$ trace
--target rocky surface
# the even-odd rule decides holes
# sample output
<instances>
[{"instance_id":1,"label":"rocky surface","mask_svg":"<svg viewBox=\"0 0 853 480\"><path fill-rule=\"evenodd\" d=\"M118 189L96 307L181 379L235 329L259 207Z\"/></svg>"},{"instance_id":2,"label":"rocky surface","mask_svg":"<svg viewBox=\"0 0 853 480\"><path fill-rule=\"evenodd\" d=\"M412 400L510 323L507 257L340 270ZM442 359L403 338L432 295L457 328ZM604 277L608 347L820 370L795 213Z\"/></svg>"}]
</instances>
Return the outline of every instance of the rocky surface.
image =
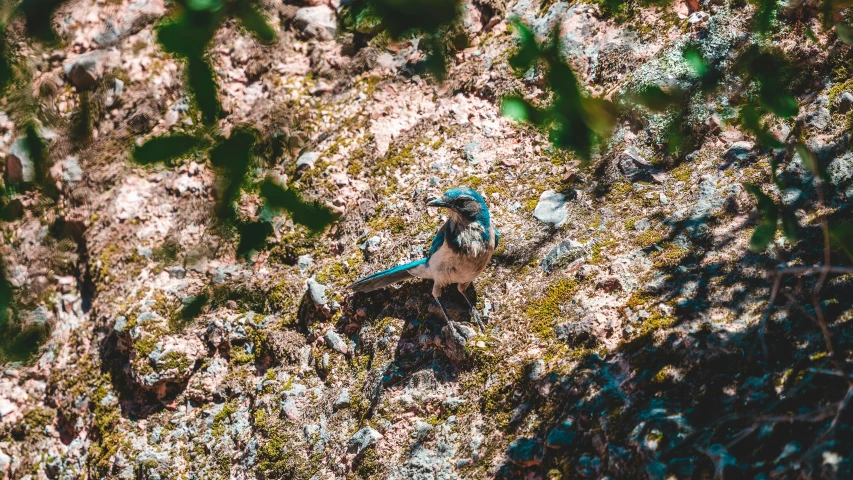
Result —
<instances>
[{"instance_id":1,"label":"rocky surface","mask_svg":"<svg viewBox=\"0 0 853 480\"><path fill-rule=\"evenodd\" d=\"M226 136L241 125L253 125L265 139L280 139L278 150L263 141L255 174L236 202L241 219L264 216L255 183L270 175L341 215L326 231L314 235L283 213L273 216L270 243L247 258L238 255L234 229L218 221L214 209L221 177L202 152L189 154L170 165L135 165L130 148L158 135L204 128L184 84L184 62L161 51L154 28L171 7L162 1L75 1L64 4L53 17L61 47L21 42L20 53L34 64L31 85L50 92L46 104L63 133L49 138L51 197L27 185L38 180L11 110L0 112L0 143L10 220L3 222L2 254L22 319L47 331L39 352L29 360L8 360L0 373L0 478L724 478L792 478L796 476L851 478L849 414L827 435L828 407L845 398L846 380L814 372L831 368L820 331L792 300L770 318L766 340L776 359L766 362L757 335L771 286L764 271L795 258L795 249L780 237L767 252L749 253L749 237L758 218L741 182L763 184L775 195L770 177L772 153L761 149L733 120L730 94L692 96L684 114L638 112L624 119L590 166L551 146L546 135L500 116L500 97L522 91L529 99L547 96L535 70L516 76L506 60L517 45L508 19L520 16L543 39L557 26L561 49L587 90L617 101L649 85L691 88L697 80L679 53L692 41L725 71L747 41L755 6L741 2L685 2L612 16L603 4L526 0L464 2L462 25L472 42L453 57L445 84L428 77L416 39L399 41L337 27L348 1L264 2L264 13L278 35L274 44L264 46L230 20L217 32L208 52L225 115L214 127ZM769 125L774 132L802 139L828 167L836 216L850 219L853 172L848 133L851 118L850 49L821 28L814 11L780 16L781 26L768 42L813 66L796 91L801 115ZM446 325L424 281L364 294L351 294L345 287L362 276L423 255L443 217L424 205L430 196L462 184L484 193L503 243L474 288L486 330L475 330L463 298L449 288L446 296L453 323ZM823 291L832 335L844 362L852 349L850 275L832 278ZM806 205L811 172L796 155L779 164L779 174L802 185L790 198ZM90 137L80 143L68 131L86 101L98 106ZM672 125L685 126L688 149L680 156L666 153L660 144ZM802 266L821 263L821 239L802 240ZM794 32L806 24L817 33L817 44Z\"/></svg>"}]
</instances>

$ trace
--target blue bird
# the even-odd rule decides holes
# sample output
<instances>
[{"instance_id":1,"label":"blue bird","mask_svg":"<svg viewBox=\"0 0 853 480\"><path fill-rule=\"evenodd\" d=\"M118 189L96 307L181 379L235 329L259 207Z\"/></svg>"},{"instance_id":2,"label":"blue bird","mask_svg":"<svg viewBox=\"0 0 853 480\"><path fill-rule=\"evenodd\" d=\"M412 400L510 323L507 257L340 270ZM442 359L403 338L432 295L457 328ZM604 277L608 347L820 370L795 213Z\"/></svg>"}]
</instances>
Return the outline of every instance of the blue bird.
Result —
<instances>
[{"instance_id":1,"label":"blue bird","mask_svg":"<svg viewBox=\"0 0 853 480\"><path fill-rule=\"evenodd\" d=\"M474 306L465 293L469 285L485 268L498 245L500 236L496 228L492 225L488 208L482 196L470 187L458 187L446 191L440 198L430 201L426 205L448 209L449 217L433 238L431 247L426 258L376 273L360 280L351 285L351 289L357 292L366 292L385 287L412 277L416 277L433 280L432 294L440 307L448 324L454 327L440 298L441 290L446 286L455 283L471 309L475 321L482 330L482 323Z\"/></svg>"}]
</instances>

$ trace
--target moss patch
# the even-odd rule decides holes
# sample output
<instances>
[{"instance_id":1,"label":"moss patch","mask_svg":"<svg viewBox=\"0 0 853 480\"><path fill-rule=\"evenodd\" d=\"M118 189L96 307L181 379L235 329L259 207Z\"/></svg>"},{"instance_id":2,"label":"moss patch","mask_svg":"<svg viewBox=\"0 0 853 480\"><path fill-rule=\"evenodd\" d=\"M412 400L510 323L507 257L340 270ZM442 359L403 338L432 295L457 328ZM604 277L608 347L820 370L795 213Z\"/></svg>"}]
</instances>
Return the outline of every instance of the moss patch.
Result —
<instances>
[{"instance_id":1,"label":"moss patch","mask_svg":"<svg viewBox=\"0 0 853 480\"><path fill-rule=\"evenodd\" d=\"M539 338L550 338L554 336L553 321L561 316L561 305L568 301L577 292L578 284L575 280L564 278L559 280L548 288L544 296L532 301L526 310L526 316L533 321L532 330Z\"/></svg>"}]
</instances>

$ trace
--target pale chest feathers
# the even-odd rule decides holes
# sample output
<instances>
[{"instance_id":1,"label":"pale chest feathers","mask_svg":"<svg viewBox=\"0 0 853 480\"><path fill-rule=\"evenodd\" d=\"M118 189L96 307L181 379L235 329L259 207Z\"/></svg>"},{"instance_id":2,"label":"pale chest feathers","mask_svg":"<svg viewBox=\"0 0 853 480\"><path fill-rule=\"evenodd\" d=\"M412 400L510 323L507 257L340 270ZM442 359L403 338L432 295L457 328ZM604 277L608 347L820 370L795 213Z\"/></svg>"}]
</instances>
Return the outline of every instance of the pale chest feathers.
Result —
<instances>
[{"instance_id":1,"label":"pale chest feathers","mask_svg":"<svg viewBox=\"0 0 853 480\"><path fill-rule=\"evenodd\" d=\"M465 227L461 228L457 237L460 248L464 254L476 257L478 257L487 251L491 251L493 243L493 235L484 235L485 231L483 226L479 223L471 223Z\"/></svg>"},{"instance_id":2,"label":"pale chest feathers","mask_svg":"<svg viewBox=\"0 0 853 480\"><path fill-rule=\"evenodd\" d=\"M446 240L431 257L427 265L428 272L426 276L433 279L438 285L445 285L455 283L467 283L473 281L485 268L492 256L495 240L493 231L486 232L481 224L470 224L458 230L451 238Z\"/></svg>"}]
</instances>

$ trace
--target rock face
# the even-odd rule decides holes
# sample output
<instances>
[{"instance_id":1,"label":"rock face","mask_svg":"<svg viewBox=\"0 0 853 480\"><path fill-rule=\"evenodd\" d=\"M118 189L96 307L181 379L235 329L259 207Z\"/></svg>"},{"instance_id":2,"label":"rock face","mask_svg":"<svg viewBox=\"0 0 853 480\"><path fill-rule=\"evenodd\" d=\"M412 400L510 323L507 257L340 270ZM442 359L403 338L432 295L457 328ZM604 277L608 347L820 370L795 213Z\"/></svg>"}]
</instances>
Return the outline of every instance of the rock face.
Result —
<instances>
[{"instance_id":1,"label":"rock face","mask_svg":"<svg viewBox=\"0 0 853 480\"><path fill-rule=\"evenodd\" d=\"M367 448L382 438L382 435L371 427L364 427L364 428L355 433L350 439L348 443L350 450L357 454L362 453Z\"/></svg>"},{"instance_id":2,"label":"rock face","mask_svg":"<svg viewBox=\"0 0 853 480\"><path fill-rule=\"evenodd\" d=\"M64 72L71 84L80 89L86 89L94 87L103 76L107 68L112 66L115 61L116 56L114 52L102 50L95 50L79 55L66 62L64 66Z\"/></svg>"},{"instance_id":3,"label":"rock face","mask_svg":"<svg viewBox=\"0 0 853 480\"><path fill-rule=\"evenodd\" d=\"M321 40L328 40L332 39L337 28L336 20L333 10L326 5L320 5L311 7L305 7L298 9L293 21L295 25L306 38L315 38Z\"/></svg>"},{"instance_id":4,"label":"rock face","mask_svg":"<svg viewBox=\"0 0 853 480\"><path fill-rule=\"evenodd\" d=\"M561 227L566 221L568 217L567 210L567 199L565 194L551 190L547 190L541 194L534 210L533 214L535 218L541 222L556 228Z\"/></svg>"},{"instance_id":5,"label":"rock face","mask_svg":"<svg viewBox=\"0 0 853 480\"><path fill-rule=\"evenodd\" d=\"M651 179L655 169L651 163L645 159L641 152L637 149L633 147L629 147L619 155L618 160L619 169L628 180L633 182L643 180L647 181Z\"/></svg>"},{"instance_id":6,"label":"rock face","mask_svg":"<svg viewBox=\"0 0 853 480\"><path fill-rule=\"evenodd\" d=\"M18 137L13 143L10 149L6 162L5 178L7 183L13 185L24 183L33 183L36 179L36 171L34 163L30 155L29 148L25 137Z\"/></svg>"},{"instance_id":7,"label":"rock face","mask_svg":"<svg viewBox=\"0 0 853 480\"><path fill-rule=\"evenodd\" d=\"M222 1L64 1L50 21L60 41L50 44L26 37L25 15L15 15L4 40L15 47L15 75L0 108L0 436L0 479L238 479L853 478L849 411L841 411L849 380L834 370L851 362L853 330L850 274L829 273L815 302L811 301L821 275L785 273L775 302L767 302L777 268L820 266L824 255L820 219L831 221L832 265L847 268L853 173L849 126L853 102L847 70L852 49L838 38L839 28L823 28L822 2L781 2L768 33L755 35L758 9L735 2L579 2L532 0L459 2L459 22L433 39L414 33L391 39L374 10L358 11L356 1L253 2L276 35L269 45L257 37L258 18L240 2L225 2L223 22L210 37L202 65L165 52L158 42L164 24L186 9L214 8ZM442 289L440 308L427 281L414 278L378 291L353 293L347 287L363 276L424 257L450 212L426 207L427 200L463 184L482 193L502 238L497 251L463 297L454 284ZM514 72L508 60L519 48L517 16L541 42L557 36L557 52L571 67L584 94L618 104L616 124L587 161L553 143L559 134L502 117L500 100L515 94L544 109L554 98L544 68ZM762 114L759 124L786 145L766 147L750 125L744 101L770 109L767 87L743 70L744 54L763 49L796 62L796 75L781 76L800 109L789 118ZM750 251L750 238L765 218L744 184L755 184L779 206L780 228L799 222L796 243L777 232L765 252ZM193 146L160 151L165 161L144 165L132 161L141 149L160 147L164 138ZM432 77L433 52L452 46L443 83ZM45 156L26 150L26 121L45 139ZM654 109L632 103L644 91L679 103ZM797 143L805 144L828 175L820 190L811 163ZM815 305L821 307L837 358L828 356ZM206 96L218 98L222 111L211 120L200 114ZM582 121L595 128L598 103L584 100ZM269 179L289 192L276 201L268 197ZM418 2L367 2L407 7Z\"/></svg>"}]
</instances>

